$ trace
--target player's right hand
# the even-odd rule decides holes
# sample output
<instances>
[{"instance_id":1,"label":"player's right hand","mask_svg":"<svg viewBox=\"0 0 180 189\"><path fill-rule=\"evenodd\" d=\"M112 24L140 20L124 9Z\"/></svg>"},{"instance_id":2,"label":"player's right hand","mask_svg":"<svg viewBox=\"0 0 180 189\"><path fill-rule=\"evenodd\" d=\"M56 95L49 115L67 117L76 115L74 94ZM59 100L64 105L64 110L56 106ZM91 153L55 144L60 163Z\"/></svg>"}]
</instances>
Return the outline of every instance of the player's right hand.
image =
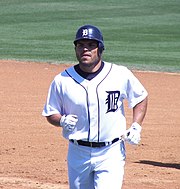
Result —
<instances>
[{"instance_id":1,"label":"player's right hand","mask_svg":"<svg viewBox=\"0 0 180 189\"><path fill-rule=\"evenodd\" d=\"M60 120L60 126L61 126L67 131L73 131L75 127L78 120L78 119L77 115L74 115L71 114L67 115L63 115Z\"/></svg>"}]
</instances>

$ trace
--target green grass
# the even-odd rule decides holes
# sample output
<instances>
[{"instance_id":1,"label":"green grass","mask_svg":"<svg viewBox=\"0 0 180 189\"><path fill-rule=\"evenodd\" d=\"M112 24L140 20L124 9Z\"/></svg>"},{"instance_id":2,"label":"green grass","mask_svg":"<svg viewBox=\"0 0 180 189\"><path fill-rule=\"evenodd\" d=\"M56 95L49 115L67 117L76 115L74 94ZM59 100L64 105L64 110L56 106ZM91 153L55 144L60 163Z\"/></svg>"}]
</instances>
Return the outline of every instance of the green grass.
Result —
<instances>
[{"instance_id":1,"label":"green grass","mask_svg":"<svg viewBox=\"0 0 180 189\"><path fill-rule=\"evenodd\" d=\"M107 61L125 65L131 68L139 69L165 71L176 72L180 72L180 0L150 0L92 0L88 1L80 0L66 0L65 2L60 0L0 0L0 59L11 59L31 61L35 61L54 62L58 63L69 62L73 63L76 61L73 44L75 33L79 26L87 23L96 25L102 30L104 37L106 49L102 58Z\"/></svg>"}]
</instances>

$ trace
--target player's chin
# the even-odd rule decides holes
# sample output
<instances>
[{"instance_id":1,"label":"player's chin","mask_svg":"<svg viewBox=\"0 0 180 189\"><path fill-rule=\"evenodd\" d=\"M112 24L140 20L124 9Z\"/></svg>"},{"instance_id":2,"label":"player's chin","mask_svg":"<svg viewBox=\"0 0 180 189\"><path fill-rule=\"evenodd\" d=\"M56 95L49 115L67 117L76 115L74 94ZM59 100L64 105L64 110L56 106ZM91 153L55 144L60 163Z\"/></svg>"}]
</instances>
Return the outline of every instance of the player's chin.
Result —
<instances>
[{"instance_id":1,"label":"player's chin","mask_svg":"<svg viewBox=\"0 0 180 189\"><path fill-rule=\"evenodd\" d=\"M81 58L80 60L81 64L86 64L84 65L88 64L91 64L91 59L89 58Z\"/></svg>"},{"instance_id":2,"label":"player's chin","mask_svg":"<svg viewBox=\"0 0 180 189\"><path fill-rule=\"evenodd\" d=\"M84 67L91 67L92 65L92 63L86 61L83 61L79 63Z\"/></svg>"}]
</instances>

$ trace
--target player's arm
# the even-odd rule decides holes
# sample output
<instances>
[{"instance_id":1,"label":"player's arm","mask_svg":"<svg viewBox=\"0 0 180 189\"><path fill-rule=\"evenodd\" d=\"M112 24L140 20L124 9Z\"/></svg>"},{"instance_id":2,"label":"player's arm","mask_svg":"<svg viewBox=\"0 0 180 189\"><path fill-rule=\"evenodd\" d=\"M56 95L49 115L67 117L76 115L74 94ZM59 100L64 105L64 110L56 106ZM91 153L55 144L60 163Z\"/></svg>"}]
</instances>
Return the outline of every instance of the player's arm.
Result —
<instances>
[{"instance_id":1,"label":"player's arm","mask_svg":"<svg viewBox=\"0 0 180 189\"><path fill-rule=\"evenodd\" d=\"M131 144L138 144L140 142L141 138L141 132L142 128L141 125L145 116L147 109L148 99L147 96L144 100L137 104L133 107L133 122L131 126L128 130L126 130L125 136L125 140L129 142Z\"/></svg>"},{"instance_id":2,"label":"player's arm","mask_svg":"<svg viewBox=\"0 0 180 189\"><path fill-rule=\"evenodd\" d=\"M142 125L142 123L146 114L148 101L148 97L145 98L145 99L133 107L133 123L135 122L139 124L140 125Z\"/></svg>"},{"instance_id":3,"label":"player's arm","mask_svg":"<svg viewBox=\"0 0 180 189\"><path fill-rule=\"evenodd\" d=\"M61 114L54 114L46 117L48 122L53 125L59 127L60 125L60 120L62 116Z\"/></svg>"}]
</instances>

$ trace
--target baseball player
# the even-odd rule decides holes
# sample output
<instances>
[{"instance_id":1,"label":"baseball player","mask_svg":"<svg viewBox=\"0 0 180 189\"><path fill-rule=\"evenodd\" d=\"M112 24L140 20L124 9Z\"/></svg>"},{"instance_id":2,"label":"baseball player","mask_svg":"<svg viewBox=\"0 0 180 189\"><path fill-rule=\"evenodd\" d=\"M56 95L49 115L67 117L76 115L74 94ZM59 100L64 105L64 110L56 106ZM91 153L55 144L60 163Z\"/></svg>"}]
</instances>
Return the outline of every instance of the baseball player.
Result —
<instances>
[{"instance_id":1,"label":"baseball player","mask_svg":"<svg viewBox=\"0 0 180 189\"><path fill-rule=\"evenodd\" d=\"M79 63L70 67L56 76L50 86L46 103L44 107L42 115L46 117L49 123L58 127L62 127L63 136L69 141L68 156L68 168L69 184L71 189L111 189L113 184L113 189L120 189L122 186L124 172L125 158L125 140L131 144L139 144L141 137L141 125L145 116L147 107L147 91L131 71L125 67L106 62L102 60L102 54L104 50L104 43L101 31L96 27L92 25L85 25L80 27L77 31L74 42L76 56ZM126 131L126 121L123 104L124 99L128 99L129 107L133 109L132 124Z\"/></svg>"}]
</instances>

